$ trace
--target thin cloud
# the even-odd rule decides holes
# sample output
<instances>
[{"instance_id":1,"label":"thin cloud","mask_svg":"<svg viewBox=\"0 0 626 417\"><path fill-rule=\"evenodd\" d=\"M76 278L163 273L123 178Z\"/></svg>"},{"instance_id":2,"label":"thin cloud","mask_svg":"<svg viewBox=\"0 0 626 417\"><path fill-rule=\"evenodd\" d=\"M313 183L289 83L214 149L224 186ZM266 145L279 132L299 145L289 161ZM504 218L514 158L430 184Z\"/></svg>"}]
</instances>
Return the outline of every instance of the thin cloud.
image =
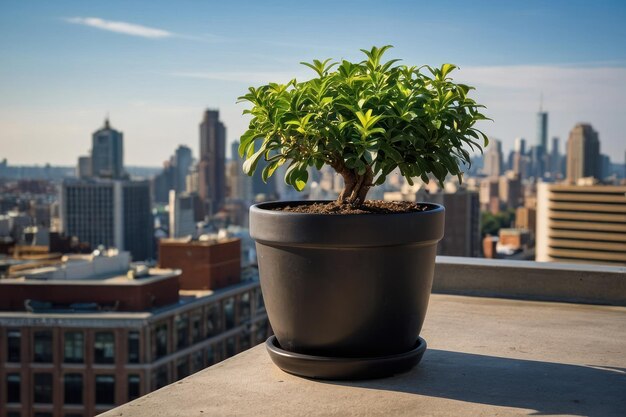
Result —
<instances>
[{"instance_id":1,"label":"thin cloud","mask_svg":"<svg viewBox=\"0 0 626 417\"><path fill-rule=\"evenodd\" d=\"M126 22L104 20L104 19L93 17L73 17L64 19L66 22L95 28L112 32L152 39L160 39L178 36L171 32L164 30Z\"/></svg>"},{"instance_id":2,"label":"thin cloud","mask_svg":"<svg viewBox=\"0 0 626 417\"><path fill-rule=\"evenodd\" d=\"M301 79L311 78L311 74L307 78L306 73L302 72L240 72L235 71L231 72L176 72L169 74L172 76L177 77L201 79L219 81L223 81L247 83L286 82L294 78Z\"/></svg>"}]
</instances>

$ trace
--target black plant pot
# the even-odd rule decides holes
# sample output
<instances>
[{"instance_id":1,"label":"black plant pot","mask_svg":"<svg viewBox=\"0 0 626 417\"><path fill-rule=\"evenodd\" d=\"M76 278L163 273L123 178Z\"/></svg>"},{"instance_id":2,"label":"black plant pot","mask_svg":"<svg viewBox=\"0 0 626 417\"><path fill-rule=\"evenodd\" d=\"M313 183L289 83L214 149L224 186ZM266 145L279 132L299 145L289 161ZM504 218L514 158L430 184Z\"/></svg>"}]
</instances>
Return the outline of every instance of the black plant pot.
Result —
<instances>
[{"instance_id":1,"label":"black plant pot","mask_svg":"<svg viewBox=\"0 0 626 417\"><path fill-rule=\"evenodd\" d=\"M283 370L305 376L338 379L384 376L379 363L376 372L368 372L368 368L347 370L340 361L373 363L377 358L404 357L410 351L420 355L410 368L418 362L426 346L417 342L425 316L432 285L437 243L443 236L444 222L444 207L428 203L428 211L392 214L329 215L296 213L270 210L279 206L304 204L308 202L276 202L253 205L250 210L250 234L256 243L262 292L271 325L279 345L274 350L268 345L272 358ZM284 358L292 351L300 362L308 355L312 358L310 370L290 369ZM314 363L321 357L338 363L335 372L319 371ZM389 366L389 372L398 373L398 366Z\"/></svg>"}]
</instances>

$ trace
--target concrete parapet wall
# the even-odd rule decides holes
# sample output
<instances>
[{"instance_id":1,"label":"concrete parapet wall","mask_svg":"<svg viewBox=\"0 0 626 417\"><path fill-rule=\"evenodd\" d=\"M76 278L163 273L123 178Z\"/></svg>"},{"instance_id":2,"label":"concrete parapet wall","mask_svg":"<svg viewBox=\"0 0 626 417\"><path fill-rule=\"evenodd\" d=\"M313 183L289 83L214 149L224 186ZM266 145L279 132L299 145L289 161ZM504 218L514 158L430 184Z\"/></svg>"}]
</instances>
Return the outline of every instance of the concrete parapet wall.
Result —
<instances>
[{"instance_id":1,"label":"concrete parapet wall","mask_svg":"<svg viewBox=\"0 0 626 417\"><path fill-rule=\"evenodd\" d=\"M626 268L622 267L523 261L498 260L441 256L437 258L433 288L434 293L456 294L523 299L626 306Z\"/></svg>"}]
</instances>

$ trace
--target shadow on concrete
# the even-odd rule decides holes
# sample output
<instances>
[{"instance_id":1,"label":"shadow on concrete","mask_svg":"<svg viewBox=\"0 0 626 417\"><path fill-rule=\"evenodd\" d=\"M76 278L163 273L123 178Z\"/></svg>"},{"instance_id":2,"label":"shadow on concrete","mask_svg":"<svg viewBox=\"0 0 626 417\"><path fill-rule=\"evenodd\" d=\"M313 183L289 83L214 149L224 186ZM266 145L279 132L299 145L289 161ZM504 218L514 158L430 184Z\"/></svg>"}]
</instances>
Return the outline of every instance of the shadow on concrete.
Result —
<instances>
[{"instance_id":1,"label":"shadow on concrete","mask_svg":"<svg viewBox=\"0 0 626 417\"><path fill-rule=\"evenodd\" d=\"M370 381L346 382L327 382L334 384L409 393L498 406L535 410L530 415L556 415L566 414L599 417L626 417L626 368L583 366L497 357L440 350L428 349L420 365L410 372L390 378Z\"/></svg>"}]
</instances>

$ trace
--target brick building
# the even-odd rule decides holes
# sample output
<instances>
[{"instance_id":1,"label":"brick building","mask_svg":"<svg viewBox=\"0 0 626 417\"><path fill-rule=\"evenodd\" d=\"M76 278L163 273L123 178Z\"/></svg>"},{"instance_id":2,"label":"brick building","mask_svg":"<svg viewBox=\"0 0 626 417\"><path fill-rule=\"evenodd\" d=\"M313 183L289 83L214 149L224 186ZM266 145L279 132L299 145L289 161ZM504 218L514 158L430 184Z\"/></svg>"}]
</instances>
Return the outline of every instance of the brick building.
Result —
<instances>
[{"instance_id":1,"label":"brick building","mask_svg":"<svg viewBox=\"0 0 626 417\"><path fill-rule=\"evenodd\" d=\"M0 417L51 416L75 417L95 415L143 395L266 340L270 331L258 282L254 280L235 284L216 291L179 288L180 270L153 269L119 270L117 256L106 254L110 259L106 273L95 273L98 259L83 257L66 257L60 265L30 270L23 268L0 282Z\"/></svg>"},{"instance_id":2,"label":"brick building","mask_svg":"<svg viewBox=\"0 0 626 417\"><path fill-rule=\"evenodd\" d=\"M215 290L239 283L241 279L241 240L236 238L228 238L219 240L209 240L203 241L184 238L180 239L160 239L159 244L159 267L164 268L176 268L182 271L180 278L181 289Z\"/></svg>"}]
</instances>

